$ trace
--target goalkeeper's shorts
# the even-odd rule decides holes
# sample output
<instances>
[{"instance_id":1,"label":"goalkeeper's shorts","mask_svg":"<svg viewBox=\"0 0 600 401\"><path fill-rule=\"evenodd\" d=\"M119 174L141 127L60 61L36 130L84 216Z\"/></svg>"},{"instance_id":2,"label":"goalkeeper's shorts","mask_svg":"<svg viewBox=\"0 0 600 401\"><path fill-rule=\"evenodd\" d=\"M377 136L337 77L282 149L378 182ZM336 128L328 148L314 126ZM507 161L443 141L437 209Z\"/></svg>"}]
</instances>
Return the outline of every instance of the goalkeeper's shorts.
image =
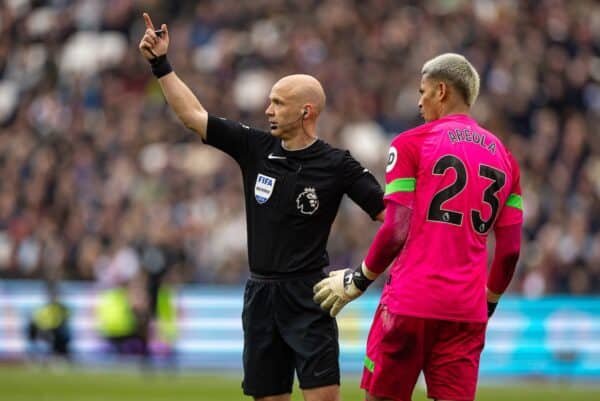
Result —
<instances>
[{"instance_id":1,"label":"goalkeeper's shorts","mask_svg":"<svg viewBox=\"0 0 600 401\"><path fill-rule=\"evenodd\" d=\"M295 371L299 379L300 388L307 389L337 384L340 383L338 333L336 321L325 312L313 300L313 286L326 275L319 271L306 276L280 279L259 278L255 276L247 281L244 296L244 306L242 318L244 331L244 350L243 354L244 378L242 385L245 394L256 397L291 393Z\"/></svg>"},{"instance_id":2,"label":"goalkeeper's shorts","mask_svg":"<svg viewBox=\"0 0 600 401\"><path fill-rule=\"evenodd\" d=\"M450 400L474 400L478 375L480 355L484 346L486 323L480 322L459 322L424 318L394 314L387 310L386 305L379 305L369 334L361 387L369 392L372 396L398 401L409 401L420 373L423 372L426 380L428 398Z\"/></svg>"}]
</instances>

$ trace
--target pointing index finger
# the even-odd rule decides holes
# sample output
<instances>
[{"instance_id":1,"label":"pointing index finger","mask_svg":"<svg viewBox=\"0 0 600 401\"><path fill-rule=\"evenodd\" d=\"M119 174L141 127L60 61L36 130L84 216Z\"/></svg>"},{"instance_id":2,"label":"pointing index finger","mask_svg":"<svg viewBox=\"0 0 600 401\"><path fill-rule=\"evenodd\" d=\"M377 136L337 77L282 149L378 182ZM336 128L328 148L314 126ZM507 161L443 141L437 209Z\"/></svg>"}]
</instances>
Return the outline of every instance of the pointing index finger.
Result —
<instances>
[{"instance_id":1,"label":"pointing index finger","mask_svg":"<svg viewBox=\"0 0 600 401\"><path fill-rule=\"evenodd\" d=\"M145 22L145 25L147 29L155 30L154 26L153 25L152 21L150 17L147 13L143 13L143 17Z\"/></svg>"}]
</instances>

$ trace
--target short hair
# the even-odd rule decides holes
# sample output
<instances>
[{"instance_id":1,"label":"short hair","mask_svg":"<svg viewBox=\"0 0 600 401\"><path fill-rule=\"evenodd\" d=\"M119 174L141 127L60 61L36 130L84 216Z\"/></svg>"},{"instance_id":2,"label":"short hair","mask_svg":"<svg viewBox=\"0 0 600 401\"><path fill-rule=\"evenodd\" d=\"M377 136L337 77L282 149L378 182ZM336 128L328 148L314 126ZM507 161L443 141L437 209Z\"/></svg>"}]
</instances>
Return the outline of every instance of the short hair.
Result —
<instances>
[{"instance_id":1,"label":"short hair","mask_svg":"<svg viewBox=\"0 0 600 401\"><path fill-rule=\"evenodd\" d=\"M464 56L454 53L444 53L426 62L423 66L422 71L422 75L428 78L437 79L449 83L456 88L461 95L468 106L472 106L475 102L479 93L480 83L479 75L473 66Z\"/></svg>"}]
</instances>

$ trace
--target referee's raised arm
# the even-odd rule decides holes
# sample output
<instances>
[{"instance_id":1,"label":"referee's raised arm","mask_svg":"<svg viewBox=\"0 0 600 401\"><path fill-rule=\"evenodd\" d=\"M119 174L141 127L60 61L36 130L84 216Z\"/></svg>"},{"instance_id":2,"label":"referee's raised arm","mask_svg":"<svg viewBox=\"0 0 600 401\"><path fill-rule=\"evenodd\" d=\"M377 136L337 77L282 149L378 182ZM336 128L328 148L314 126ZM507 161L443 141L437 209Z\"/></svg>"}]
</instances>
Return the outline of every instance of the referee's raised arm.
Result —
<instances>
[{"instance_id":1,"label":"referee's raised arm","mask_svg":"<svg viewBox=\"0 0 600 401\"><path fill-rule=\"evenodd\" d=\"M139 47L141 53L148 60L151 65L153 74L157 77L159 83L162 91L168 103L182 123L188 128L199 134L203 140L206 140L208 114L197 98L182 80L173 71L167 59L167 52L169 44L169 36L168 29L166 24L162 24L160 30L156 30L149 15L145 12L143 16L146 28L144 35L140 42Z\"/></svg>"}]
</instances>

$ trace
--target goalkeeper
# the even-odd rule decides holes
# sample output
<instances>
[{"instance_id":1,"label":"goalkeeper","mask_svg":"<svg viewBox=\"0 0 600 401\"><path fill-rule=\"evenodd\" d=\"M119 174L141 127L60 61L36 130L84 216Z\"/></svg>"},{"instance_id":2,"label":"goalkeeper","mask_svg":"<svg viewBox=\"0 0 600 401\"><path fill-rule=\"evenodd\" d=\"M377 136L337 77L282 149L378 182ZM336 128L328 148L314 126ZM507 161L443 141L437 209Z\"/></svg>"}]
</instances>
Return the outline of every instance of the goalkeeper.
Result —
<instances>
[{"instance_id":1,"label":"goalkeeper","mask_svg":"<svg viewBox=\"0 0 600 401\"><path fill-rule=\"evenodd\" d=\"M480 354L483 348L487 321L494 311L499 298L511 280L520 251L522 216L519 167L500 140L477 124L467 115L478 94L479 77L472 65L461 55L444 53L423 65L418 107L427 123L397 136L391 144L386 171L385 220L378 232L363 263L354 271L349 269L334 272L314 287L314 299L334 317L344 305L364 292L370 283L393 261L390 277L386 284L369 334L361 387L366 390L368 401L388 400L409 401L420 372L424 371L429 397L439 400L474 400ZM487 236L492 229L495 233L496 247L486 292Z\"/></svg>"}]
</instances>

